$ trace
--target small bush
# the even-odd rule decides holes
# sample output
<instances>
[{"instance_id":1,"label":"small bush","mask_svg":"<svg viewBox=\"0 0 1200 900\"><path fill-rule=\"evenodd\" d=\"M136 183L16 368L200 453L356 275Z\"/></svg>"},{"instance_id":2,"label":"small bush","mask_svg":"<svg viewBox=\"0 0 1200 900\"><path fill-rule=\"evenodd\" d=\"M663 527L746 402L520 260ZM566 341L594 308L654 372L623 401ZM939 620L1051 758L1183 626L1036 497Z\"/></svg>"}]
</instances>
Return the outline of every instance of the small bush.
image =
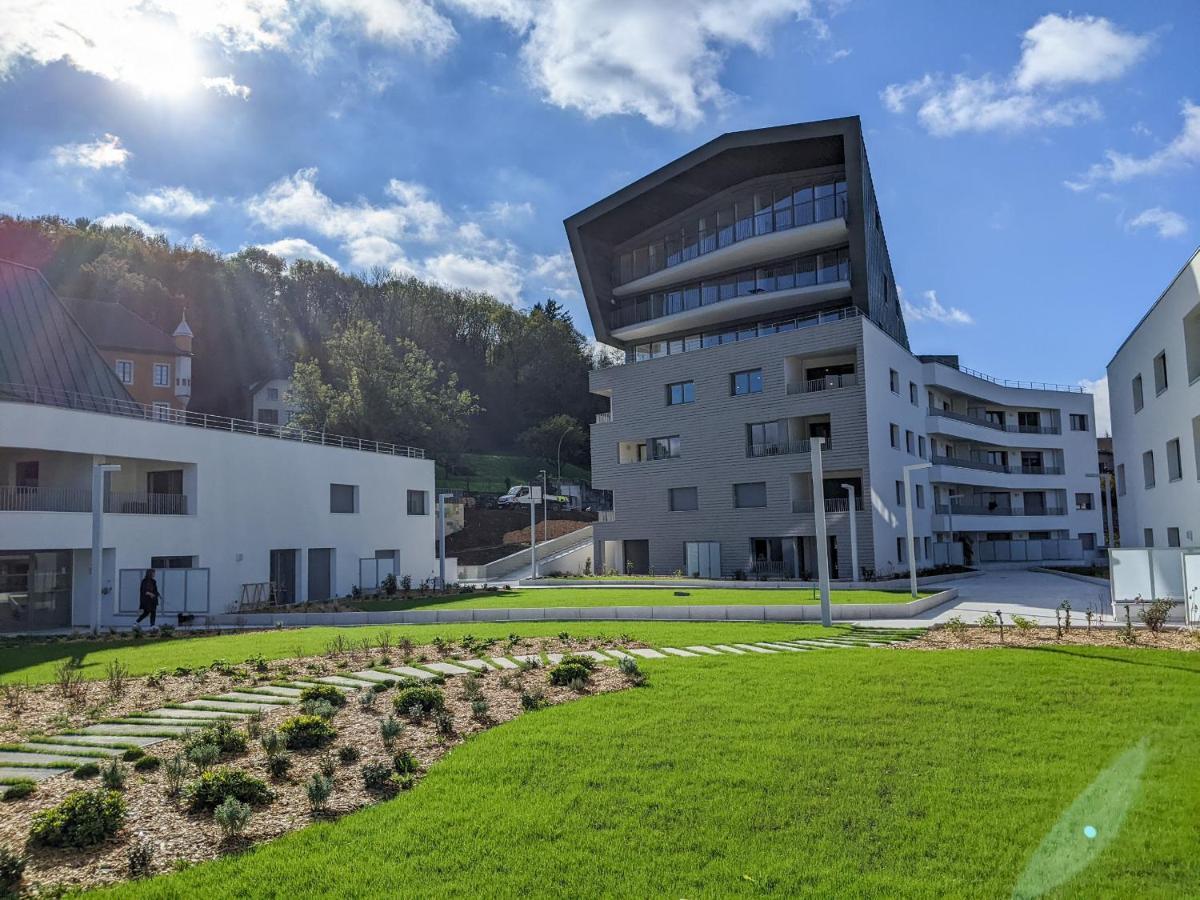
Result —
<instances>
[{"instance_id":1,"label":"small bush","mask_svg":"<svg viewBox=\"0 0 1200 900\"><path fill-rule=\"evenodd\" d=\"M301 703L300 707L303 714L309 716L315 716L327 721L332 719L335 715L337 710L333 705L323 700L309 700Z\"/></svg>"},{"instance_id":2,"label":"small bush","mask_svg":"<svg viewBox=\"0 0 1200 900\"><path fill-rule=\"evenodd\" d=\"M333 789L333 779L323 774L317 773L312 775L305 785L305 791L312 813L317 816L325 807Z\"/></svg>"},{"instance_id":3,"label":"small bush","mask_svg":"<svg viewBox=\"0 0 1200 900\"><path fill-rule=\"evenodd\" d=\"M332 755L326 754L319 761L318 769L322 775L332 778L336 772L337 766L337 759Z\"/></svg>"},{"instance_id":4,"label":"small bush","mask_svg":"<svg viewBox=\"0 0 1200 900\"><path fill-rule=\"evenodd\" d=\"M260 743L264 751L269 755L283 749L283 740L277 730L271 730L260 734Z\"/></svg>"},{"instance_id":5,"label":"small bush","mask_svg":"<svg viewBox=\"0 0 1200 900\"><path fill-rule=\"evenodd\" d=\"M269 776L275 779L280 779L285 778L291 767L291 755L285 750L279 749L267 755L266 766Z\"/></svg>"},{"instance_id":6,"label":"small bush","mask_svg":"<svg viewBox=\"0 0 1200 900\"><path fill-rule=\"evenodd\" d=\"M143 755L134 762L133 767L135 771L142 772L148 772L156 770L160 767L162 761L159 757L152 755Z\"/></svg>"},{"instance_id":7,"label":"small bush","mask_svg":"<svg viewBox=\"0 0 1200 900\"><path fill-rule=\"evenodd\" d=\"M364 712L373 712L375 707L376 692L374 690L362 691L358 696L357 701L360 709Z\"/></svg>"},{"instance_id":8,"label":"small bush","mask_svg":"<svg viewBox=\"0 0 1200 900\"><path fill-rule=\"evenodd\" d=\"M143 878L150 874L154 851L153 843L144 839L138 839L131 843L127 851L127 862L129 877L133 879Z\"/></svg>"},{"instance_id":9,"label":"small bush","mask_svg":"<svg viewBox=\"0 0 1200 900\"><path fill-rule=\"evenodd\" d=\"M188 771L188 760L182 753L176 753L164 763L165 786L167 795L171 797L177 797L181 792L184 780Z\"/></svg>"},{"instance_id":10,"label":"small bush","mask_svg":"<svg viewBox=\"0 0 1200 900\"><path fill-rule=\"evenodd\" d=\"M17 889L22 879L27 860L25 856L12 851L0 845L0 897L17 896Z\"/></svg>"},{"instance_id":11,"label":"small bush","mask_svg":"<svg viewBox=\"0 0 1200 900\"><path fill-rule=\"evenodd\" d=\"M280 726L279 731L285 747L290 750L322 747L334 739L337 733L335 729L319 716L307 715L302 714L289 719Z\"/></svg>"},{"instance_id":12,"label":"small bush","mask_svg":"<svg viewBox=\"0 0 1200 900\"><path fill-rule=\"evenodd\" d=\"M454 723L452 714L447 710L443 708L434 711L431 717L433 723L439 735L443 737L447 737L454 734Z\"/></svg>"},{"instance_id":13,"label":"small bush","mask_svg":"<svg viewBox=\"0 0 1200 900\"><path fill-rule=\"evenodd\" d=\"M234 796L228 796L214 810L214 819L221 831L224 840L231 840L243 832L247 825L251 816L251 808L250 804L237 800Z\"/></svg>"},{"instance_id":14,"label":"small bush","mask_svg":"<svg viewBox=\"0 0 1200 900\"><path fill-rule=\"evenodd\" d=\"M117 832L124 823L126 811L124 802L119 792L100 788L92 791L78 791L68 795L60 804L35 814L30 834L30 843L36 846L85 848L99 843Z\"/></svg>"},{"instance_id":15,"label":"small bush","mask_svg":"<svg viewBox=\"0 0 1200 900\"><path fill-rule=\"evenodd\" d=\"M1156 634L1160 633L1168 618L1173 605L1170 600L1156 600L1140 611L1138 617L1152 633Z\"/></svg>"},{"instance_id":16,"label":"small bush","mask_svg":"<svg viewBox=\"0 0 1200 900\"><path fill-rule=\"evenodd\" d=\"M950 633L954 638L960 638L965 632L967 626L960 616L955 615L946 620L942 625L943 629Z\"/></svg>"},{"instance_id":17,"label":"small bush","mask_svg":"<svg viewBox=\"0 0 1200 900\"><path fill-rule=\"evenodd\" d=\"M488 721L490 714L490 703L484 698L480 697L471 702L471 714L473 719L480 722L484 722Z\"/></svg>"},{"instance_id":18,"label":"small bush","mask_svg":"<svg viewBox=\"0 0 1200 900\"><path fill-rule=\"evenodd\" d=\"M585 666L577 662L568 662L564 660L553 668L549 674L549 683L556 686L566 686L575 681L586 682L590 677L590 670Z\"/></svg>"},{"instance_id":19,"label":"small bush","mask_svg":"<svg viewBox=\"0 0 1200 900\"><path fill-rule=\"evenodd\" d=\"M324 701L335 707L340 707L346 704L346 696L332 684L317 684L303 689L300 695L301 702L314 701Z\"/></svg>"},{"instance_id":20,"label":"small bush","mask_svg":"<svg viewBox=\"0 0 1200 900\"><path fill-rule=\"evenodd\" d=\"M1024 616L1018 615L1012 615L1012 624L1021 632L1027 632L1037 627L1037 623L1033 620Z\"/></svg>"},{"instance_id":21,"label":"small bush","mask_svg":"<svg viewBox=\"0 0 1200 900\"><path fill-rule=\"evenodd\" d=\"M367 693L382 693L388 690L393 685L386 681L379 681L373 683Z\"/></svg>"},{"instance_id":22,"label":"small bush","mask_svg":"<svg viewBox=\"0 0 1200 900\"><path fill-rule=\"evenodd\" d=\"M579 654L567 654L561 659L560 664L574 664L581 665L590 672L595 670L598 664L595 660L590 657Z\"/></svg>"},{"instance_id":23,"label":"small bush","mask_svg":"<svg viewBox=\"0 0 1200 900\"><path fill-rule=\"evenodd\" d=\"M522 708L527 711L532 711L540 709L547 705L544 695L539 689L535 689L528 691L523 691L520 698Z\"/></svg>"},{"instance_id":24,"label":"small bush","mask_svg":"<svg viewBox=\"0 0 1200 900\"><path fill-rule=\"evenodd\" d=\"M374 793L388 793L391 788L390 778L395 769L382 762L371 762L363 765L360 770L364 787L368 791Z\"/></svg>"},{"instance_id":25,"label":"small bush","mask_svg":"<svg viewBox=\"0 0 1200 900\"><path fill-rule=\"evenodd\" d=\"M1 799L5 802L10 802L25 798L35 793L36 787L34 783L30 781L7 785L5 788L5 793Z\"/></svg>"},{"instance_id":26,"label":"small bush","mask_svg":"<svg viewBox=\"0 0 1200 900\"><path fill-rule=\"evenodd\" d=\"M394 741L404 731L404 725L394 717L390 715L380 723L380 732L385 747L390 748Z\"/></svg>"},{"instance_id":27,"label":"small bush","mask_svg":"<svg viewBox=\"0 0 1200 900\"><path fill-rule=\"evenodd\" d=\"M345 745L338 748L338 756L339 762L343 765L350 765L358 761L361 754L357 747L350 745Z\"/></svg>"},{"instance_id":28,"label":"small bush","mask_svg":"<svg viewBox=\"0 0 1200 900\"><path fill-rule=\"evenodd\" d=\"M628 656L620 658L618 664L618 670L629 682L635 686L641 686L645 685L647 681L647 677L636 660Z\"/></svg>"},{"instance_id":29,"label":"small bush","mask_svg":"<svg viewBox=\"0 0 1200 900\"><path fill-rule=\"evenodd\" d=\"M75 767L72 772L72 776L77 779L85 779L95 777L100 774L100 768L99 764L92 762L88 762Z\"/></svg>"},{"instance_id":30,"label":"small bush","mask_svg":"<svg viewBox=\"0 0 1200 900\"><path fill-rule=\"evenodd\" d=\"M410 790L415 784L415 774L411 773L401 773L393 772L389 777L389 787L392 791L403 790Z\"/></svg>"},{"instance_id":31,"label":"small bush","mask_svg":"<svg viewBox=\"0 0 1200 900\"><path fill-rule=\"evenodd\" d=\"M125 750L121 755L121 759L126 762L135 762L142 757L146 755L144 750L134 747Z\"/></svg>"},{"instance_id":32,"label":"small bush","mask_svg":"<svg viewBox=\"0 0 1200 900\"><path fill-rule=\"evenodd\" d=\"M189 748L187 755L188 760L193 764L198 772L202 772L212 767L220 758L220 750L217 745L210 743L201 743Z\"/></svg>"},{"instance_id":33,"label":"small bush","mask_svg":"<svg viewBox=\"0 0 1200 900\"><path fill-rule=\"evenodd\" d=\"M188 786L187 795L193 809L214 809L230 796L243 803L256 804L266 802L271 798L271 794L265 782L233 767L223 766L206 772Z\"/></svg>"},{"instance_id":34,"label":"small bush","mask_svg":"<svg viewBox=\"0 0 1200 900\"><path fill-rule=\"evenodd\" d=\"M436 688L422 685L406 687L399 692L394 699L394 706L397 713L404 714L415 720L419 720L431 714L435 711L444 709L445 700L443 692Z\"/></svg>"},{"instance_id":35,"label":"small bush","mask_svg":"<svg viewBox=\"0 0 1200 900\"><path fill-rule=\"evenodd\" d=\"M998 621L995 615L990 613L986 613L979 617L977 624L981 627L991 629L997 627Z\"/></svg>"},{"instance_id":36,"label":"small bush","mask_svg":"<svg viewBox=\"0 0 1200 900\"><path fill-rule=\"evenodd\" d=\"M218 755L229 755L245 752L247 745L247 737L244 731L237 728L228 719L218 719L211 724L198 731L190 733L184 740L184 745L189 751L199 745L208 744L215 746L218 751Z\"/></svg>"},{"instance_id":37,"label":"small bush","mask_svg":"<svg viewBox=\"0 0 1200 900\"><path fill-rule=\"evenodd\" d=\"M409 750L403 750L396 754L393 760L393 767L395 771L401 774L409 774L417 772L419 767L417 760Z\"/></svg>"},{"instance_id":38,"label":"small bush","mask_svg":"<svg viewBox=\"0 0 1200 900\"><path fill-rule=\"evenodd\" d=\"M114 758L109 760L101 769L101 777L103 785L110 790L123 790L125 786L127 778L126 768L121 762Z\"/></svg>"}]
</instances>

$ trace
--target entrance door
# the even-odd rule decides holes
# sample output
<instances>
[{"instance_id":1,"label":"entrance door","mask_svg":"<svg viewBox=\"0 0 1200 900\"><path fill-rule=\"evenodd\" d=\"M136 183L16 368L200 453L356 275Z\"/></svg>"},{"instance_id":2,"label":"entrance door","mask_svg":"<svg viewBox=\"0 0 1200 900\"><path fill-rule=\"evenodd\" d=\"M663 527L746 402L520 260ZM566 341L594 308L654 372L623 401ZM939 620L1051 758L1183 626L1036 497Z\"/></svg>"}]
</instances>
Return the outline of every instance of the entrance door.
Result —
<instances>
[{"instance_id":1,"label":"entrance door","mask_svg":"<svg viewBox=\"0 0 1200 900\"><path fill-rule=\"evenodd\" d=\"M297 551L293 549L270 550L270 578L273 603L286 604L296 602L296 575Z\"/></svg>"},{"instance_id":2,"label":"entrance door","mask_svg":"<svg viewBox=\"0 0 1200 900\"><path fill-rule=\"evenodd\" d=\"M626 574L649 574L649 559L648 540L624 540L623 547Z\"/></svg>"},{"instance_id":3,"label":"entrance door","mask_svg":"<svg viewBox=\"0 0 1200 900\"><path fill-rule=\"evenodd\" d=\"M333 550L328 548L314 548L308 550L308 589L307 598L308 602L320 602L330 599L332 595L332 586Z\"/></svg>"}]
</instances>

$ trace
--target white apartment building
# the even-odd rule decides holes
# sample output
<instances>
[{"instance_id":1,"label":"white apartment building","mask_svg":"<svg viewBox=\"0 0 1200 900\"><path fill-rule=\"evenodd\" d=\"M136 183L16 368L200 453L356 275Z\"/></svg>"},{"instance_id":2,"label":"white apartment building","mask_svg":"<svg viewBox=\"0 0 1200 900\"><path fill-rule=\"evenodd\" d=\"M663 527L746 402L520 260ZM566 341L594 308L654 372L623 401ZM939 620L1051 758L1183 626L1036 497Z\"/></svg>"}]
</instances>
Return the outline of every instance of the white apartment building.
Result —
<instances>
[{"instance_id":1,"label":"white apartment building","mask_svg":"<svg viewBox=\"0 0 1200 900\"><path fill-rule=\"evenodd\" d=\"M292 381L287 375L278 375L252 384L249 390L252 421L261 423L284 426L290 425L299 410L292 397Z\"/></svg>"},{"instance_id":2,"label":"white apartment building","mask_svg":"<svg viewBox=\"0 0 1200 900\"><path fill-rule=\"evenodd\" d=\"M1121 544L1125 547L1192 547L1200 545L1200 251L1195 252L1120 347L1107 366L1112 420L1114 461L1121 526Z\"/></svg>"},{"instance_id":3,"label":"white apartment building","mask_svg":"<svg viewBox=\"0 0 1200 900\"><path fill-rule=\"evenodd\" d=\"M104 476L100 626L129 626L137 615L137 585L147 567L156 569L163 599L159 621L174 624L179 613L202 619L249 603L316 601L349 594L355 585L372 589L388 572L418 581L435 576L434 463L421 450L181 411L164 421L133 400L36 270L0 261L0 632L96 625L92 549L92 477L97 463L120 468Z\"/></svg>"}]
</instances>

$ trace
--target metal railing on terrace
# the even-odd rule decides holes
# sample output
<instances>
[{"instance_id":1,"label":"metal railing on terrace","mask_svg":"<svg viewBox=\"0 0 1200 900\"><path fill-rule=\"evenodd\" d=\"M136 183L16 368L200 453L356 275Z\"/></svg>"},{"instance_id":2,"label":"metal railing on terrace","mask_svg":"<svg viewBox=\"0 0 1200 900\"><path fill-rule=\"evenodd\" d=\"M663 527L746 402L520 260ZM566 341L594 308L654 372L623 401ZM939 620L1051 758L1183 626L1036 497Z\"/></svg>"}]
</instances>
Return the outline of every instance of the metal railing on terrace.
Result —
<instances>
[{"instance_id":1,"label":"metal railing on terrace","mask_svg":"<svg viewBox=\"0 0 1200 900\"><path fill-rule=\"evenodd\" d=\"M92 509L91 489L59 487L0 486L0 511L35 512L77 512L90 513ZM133 492L107 492L104 499L104 513L121 514L164 515L188 515L187 496L182 494L160 494Z\"/></svg>"},{"instance_id":2,"label":"metal railing on terrace","mask_svg":"<svg viewBox=\"0 0 1200 900\"><path fill-rule=\"evenodd\" d=\"M992 421L979 417L944 409L930 408L929 415L943 417L991 429L1010 433L1056 435L1061 434L1061 427L1053 425L1046 426L1042 425L1037 426L1016 424L1000 423Z\"/></svg>"},{"instance_id":3,"label":"metal railing on terrace","mask_svg":"<svg viewBox=\"0 0 1200 900\"><path fill-rule=\"evenodd\" d=\"M602 424L611 423L613 420L611 411L607 412L597 413L595 416L595 424Z\"/></svg>"},{"instance_id":4,"label":"metal railing on terrace","mask_svg":"<svg viewBox=\"0 0 1200 900\"><path fill-rule=\"evenodd\" d=\"M1037 390L1068 392L1082 394L1087 392L1081 385L1067 385L1052 383L1014 380L998 378L961 365L955 367L939 360L935 360L939 365L943 365L967 375L980 379L999 386Z\"/></svg>"},{"instance_id":5,"label":"metal railing on terrace","mask_svg":"<svg viewBox=\"0 0 1200 900\"><path fill-rule=\"evenodd\" d=\"M421 459L426 458L424 449L306 429L293 425L277 425L183 410L159 409L140 403L93 395L23 385L0 383L0 401L30 403L140 419L171 425L182 425L232 433L250 434L298 442Z\"/></svg>"},{"instance_id":6,"label":"metal railing on terrace","mask_svg":"<svg viewBox=\"0 0 1200 900\"><path fill-rule=\"evenodd\" d=\"M748 444L746 454L750 458L758 458L792 454L810 454L812 442L809 438L795 441L777 441L765 443L756 443ZM823 451L830 450L834 447L830 438L824 438Z\"/></svg>"},{"instance_id":7,"label":"metal railing on terrace","mask_svg":"<svg viewBox=\"0 0 1200 900\"><path fill-rule=\"evenodd\" d=\"M1024 465L1014 466L991 463L986 461L962 457L941 456L936 454L931 456L931 462L935 465L946 465L992 472L1011 474L1042 475L1063 475L1065 470L1061 467L1042 465Z\"/></svg>"},{"instance_id":8,"label":"metal railing on terrace","mask_svg":"<svg viewBox=\"0 0 1200 900\"><path fill-rule=\"evenodd\" d=\"M1015 508L1008 506L1003 506L987 504L937 504L934 513L944 515L985 516L1062 516L1067 514L1066 509L1059 507L1047 507L1040 509Z\"/></svg>"},{"instance_id":9,"label":"metal railing on terrace","mask_svg":"<svg viewBox=\"0 0 1200 900\"><path fill-rule=\"evenodd\" d=\"M857 376L854 372L848 374L830 375L822 378L805 380L787 385L787 394L815 393L850 386L856 386L858 382Z\"/></svg>"},{"instance_id":10,"label":"metal railing on terrace","mask_svg":"<svg viewBox=\"0 0 1200 900\"><path fill-rule=\"evenodd\" d=\"M827 513L849 512L849 499L845 497L824 498L824 508ZM813 500L796 500L791 502L793 514L811 514L815 512L815 504ZM863 511L862 496L856 496L855 511Z\"/></svg>"}]
</instances>

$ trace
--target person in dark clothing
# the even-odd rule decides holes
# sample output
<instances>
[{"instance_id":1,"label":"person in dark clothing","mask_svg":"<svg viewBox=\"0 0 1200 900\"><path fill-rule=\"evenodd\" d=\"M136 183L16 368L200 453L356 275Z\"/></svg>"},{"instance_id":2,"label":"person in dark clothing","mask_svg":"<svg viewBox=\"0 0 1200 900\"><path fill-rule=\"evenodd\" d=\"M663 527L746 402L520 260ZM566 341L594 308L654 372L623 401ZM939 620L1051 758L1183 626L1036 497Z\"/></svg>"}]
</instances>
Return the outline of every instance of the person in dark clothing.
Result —
<instances>
[{"instance_id":1,"label":"person in dark clothing","mask_svg":"<svg viewBox=\"0 0 1200 900\"><path fill-rule=\"evenodd\" d=\"M148 616L151 627L155 627L157 609L160 601L160 596L153 569L148 569L141 581L139 591L139 605L140 613L136 620L138 624Z\"/></svg>"}]
</instances>

